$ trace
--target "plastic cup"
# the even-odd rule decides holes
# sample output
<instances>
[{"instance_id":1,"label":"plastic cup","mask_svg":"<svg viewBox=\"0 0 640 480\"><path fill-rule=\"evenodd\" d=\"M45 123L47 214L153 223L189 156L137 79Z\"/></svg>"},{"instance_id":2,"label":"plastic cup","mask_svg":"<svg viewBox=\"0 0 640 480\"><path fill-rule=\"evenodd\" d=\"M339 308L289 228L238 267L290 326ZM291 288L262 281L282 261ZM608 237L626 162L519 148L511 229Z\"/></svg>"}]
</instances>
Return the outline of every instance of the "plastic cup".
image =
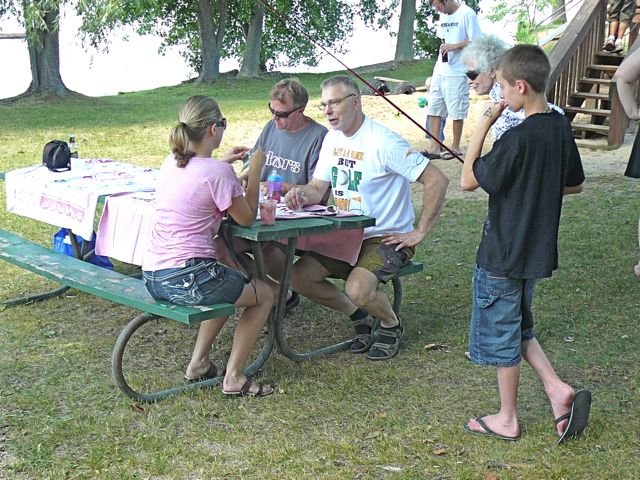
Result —
<instances>
[{"instance_id":1,"label":"plastic cup","mask_svg":"<svg viewBox=\"0 0 640 480\"><path fill-rule=\"evenodd\" d=\"M279 201L281 197L281 191L280 193L282 181L269 181L268 179L267 185L268 183L268 188L270 193L270 197L275 200Z\"/></svg>"},{"instance_id":2,"label":"plastic cup","mask_svg":"<svg viewBox=\"0 0 640 480\"><path fill-rule=\"evenodd\" d=\"M267 200L260 203L259 207L261 222L262 225L274 225L275 223L276 212L277 202L273 200Z\"/></svg>"}]
</instances>

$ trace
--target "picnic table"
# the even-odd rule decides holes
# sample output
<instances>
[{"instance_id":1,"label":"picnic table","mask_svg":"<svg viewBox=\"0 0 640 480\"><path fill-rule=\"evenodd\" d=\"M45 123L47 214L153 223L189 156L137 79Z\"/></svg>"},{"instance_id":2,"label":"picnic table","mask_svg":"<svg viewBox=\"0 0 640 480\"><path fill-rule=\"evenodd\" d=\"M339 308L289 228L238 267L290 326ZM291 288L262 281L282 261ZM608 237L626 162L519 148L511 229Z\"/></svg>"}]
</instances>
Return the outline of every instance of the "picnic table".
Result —
<instances>
[{"instance_id":1,"label":"picnic table","mask_svg":"<svg viewBox=\"0 0 640 480\"><path fill-rule=\"evenodd\" d=\"M72 287L90 294L143 311L123 328L115 344L112 356L112 373L117 385L129 397L140 402L152 402L173 394L187 390L218 385L222 382L222 377L153 392L139 392L128 384L123 367L124 352L129 341L142 326L155 319L169 319L190 325L213 318L230 315L235 312L235 306L227 304L200 306L182 306L155 300L148 294L142 280L104 269L72 257L58 253L0 228L0 258L23 268L61 283L67 288ZM266 278L262 249L263 243L276 240L286 242L285 265L280 282L281 286L274 310L268 321L266 340L256 359L246 369L247 375L252 375L264 365L276 344L285 356L295 360L307 360L314 357L348 349L351 339L306 353L296 352L287 345L283 330L284 308L297 245L304 244L309 248L314 248L313 239L333 234L338 241L341 235L350 235L354 232L362 232L364 228L374 225L375 219L362 215L352 216L319 216L282 220L276 220L275 225L266 226L257 221L250 227L229 224L232 235L250 241L259 277ZM393 308L397 313L402 299L400 277L422 270L422 264L412 261L392 281L394 289ZM326 242L320 241L318 248L326 248ZM93 197L107 194L92 192ZM11 171L5 177L10 178Z\"/></svg>"},{"instance_id":2,"label":"picnic table","mask_svg":"<svg viewBox=\"0 0 640 480\"><path fill-rule=\"evenodd\" d=\"M42 164L18 169L3 173L1 178L5 181L6 199L6 207L8 212L67 229L76 258L85 259L94 253L88 250L89 241L92 240L97 207L109 195L122 192L154 191L158 170L105 158L84 158L75 164L82 165L81 169L58 172L51 172ZM45 300L62 294L70 288L67 284L50 291L4 301L4 305L14 305ZM77 236L87 240L80 246Z\"/></svg>"},{"instance_id":3,"label":"picnic table","mask_svg":"<svg viewBox=\"0 0 640 480\"><path fill-rule=\"evenodd\" d=\"M347 349L352 339L308 353L297 353L287 345L283 331L284 310L296 249L311 250L354 264L357 259L364 229L375 224L375 218L346 213L325 216L307 212L298 212L299 217L286 216L276 220L275 225L266 226L257 221L249 227L242 227L231 221L224 223L222 228L229 228L232 236L244 239L250 243L259 278L266 280L263 253L263 247L266 242L279 241L286 244L285 259L282 278L277 279L281 286L273 315L267 328L267 339L263 350L256 360L247 370L251 375L263 365L275 344L286 357L296 360L306 360L314 357ZM155 197L153 191L110 196L107 200L98 231L96 253L140 266L147 243L152 221Z\"/></svg>"},{"instance_id":4,"label":"picnic table","mask_svg":"<svg viewBox=\"0 0 640 480\"><path fill-rule=\"evenodd\" d=\"M276 302L272 325L269 325L269 333L274 333L276 338L270 337L268 342L277 344L280 351L289 358L295 360L306 360L318 356L345 350L349 348L351 339L306 353L299 353L295 351L287 344L283 330L286 299L290 283L290 277L294 262L296 249L299 240L311 236L338 233L334 238L340 240L339 232L346 230L361 230L375 224L375 219L364 215L342 217L336 216L279 220L272 226L265 226L258 222L250 227L243 227L236 225L230 226L233 236L248 240L251 245L259 277L264 280L266 276L264 269L263 246L266 242L286 239L285 265L279 282L280 286L279 292ZM340 245L339 241L335 241L335 245Z\"/></svg>"}]
</instances>

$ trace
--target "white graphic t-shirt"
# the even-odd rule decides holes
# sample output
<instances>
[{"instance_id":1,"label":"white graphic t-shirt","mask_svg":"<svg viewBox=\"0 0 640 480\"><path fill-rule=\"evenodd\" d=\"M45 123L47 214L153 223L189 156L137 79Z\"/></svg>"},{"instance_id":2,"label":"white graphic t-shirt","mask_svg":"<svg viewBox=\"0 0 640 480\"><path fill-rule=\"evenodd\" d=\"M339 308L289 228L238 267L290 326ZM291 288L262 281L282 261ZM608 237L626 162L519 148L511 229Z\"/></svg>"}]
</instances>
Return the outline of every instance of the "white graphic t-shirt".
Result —
<instances>
[{"instance_id":1,"label":"white graphic t-shirt","mask_svg":"<svg viewBox=\"0 0 640 480\"><path fill-rule=\"evenodd\" d=\"M466 5L461 3L458 9L452 15L441 14L437 28L437 36L449 44L459 43L468 40L472 40L482 34L476 13L471 8ZM443 62L440 52L433 73L445 76L456 76L465 75L467 69L465 64L460 60L462 49L448 52L448 62Z\"/></svg>"},{"instance_id":2,"label":"white graphic t-shirt","mask_svg":"<svg viewBox=\"0 0 640 480\"><path fill-rule=\"evenodd\" d=\"M342 210L354 211L376 218L376 225L365 229L365 238L377 236L387 233L403 233L413 231L415 216L411 200L410 183L416 181L427 166L429 160L416 151L399 135L369 118L365 118L363 125L353 136L347 137L340 131L330 130L325 137L313 177L330 182L337 207Z\"/></svg>"}]
</instances>

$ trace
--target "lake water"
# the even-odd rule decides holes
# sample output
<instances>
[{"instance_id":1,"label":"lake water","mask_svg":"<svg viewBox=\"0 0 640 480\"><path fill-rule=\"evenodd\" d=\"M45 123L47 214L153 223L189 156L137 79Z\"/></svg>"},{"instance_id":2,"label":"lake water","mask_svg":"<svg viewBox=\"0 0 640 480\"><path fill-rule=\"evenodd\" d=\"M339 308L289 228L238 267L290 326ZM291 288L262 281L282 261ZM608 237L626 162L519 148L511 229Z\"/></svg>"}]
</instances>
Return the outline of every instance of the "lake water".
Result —
<instances>
[{"instance_id":1,"label":"lake water","mask_svg":"<svg viewBox=\"0 0 640 480\"><path fill-rule=\"evenodd\" d=\"M63 7L60 25L60 67L62 79L68 88L89 96L113 95L122 92L142 90L177 84L196 75L181 57L179 48L169 48L163 56L157 52L161 41L157 37L137 35L132 29L121 29L112 33L108 52L99 52L90 47L86 49L82 46L77 31L81 22L68 4ZM389 36L388 32L375 32L360 25L357 29L357 34L346 43L350 53L336 56L351 68L392 60L395 52L395 38ZM0 41L0 58L6 66L0 82L0 98L7 98L24 92L30 84L31 76L26 40L4 40ZM318 67L312 68L299 67L296 71L313 71L318 72L339 70L343 67L334 59L325 54ZM2 21L0 25L0 31L7 33L16 33L24 30L14 21ZM239 67L235 61L222 61L221 70L226 71ZM485 31L491 30L480 20ZM123 40L124 35L128 37L128 41Z\"/></svg>"}]
</instances>

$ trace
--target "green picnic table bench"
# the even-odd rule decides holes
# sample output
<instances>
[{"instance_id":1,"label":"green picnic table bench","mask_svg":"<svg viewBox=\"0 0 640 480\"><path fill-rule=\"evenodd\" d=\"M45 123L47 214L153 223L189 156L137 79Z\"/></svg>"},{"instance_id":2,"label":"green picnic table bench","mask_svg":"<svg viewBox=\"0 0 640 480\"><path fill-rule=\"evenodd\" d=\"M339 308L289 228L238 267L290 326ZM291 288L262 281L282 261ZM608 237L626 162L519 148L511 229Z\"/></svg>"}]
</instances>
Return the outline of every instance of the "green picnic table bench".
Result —
<instances>
[{"instance_id":1,"label":"green picnic table bench","mask_svg":"<svg viewBox=\"0 0 640 480\"><path fill-rule=\"evenodd\" d=\"M116 341L112 356L112 374L117 385L125 395L139 402L154 402L170 395L192 389L221 385L222 377L148 393L138 392L127 383L123 369L123 358L127 344L136 331L151 320L164 318L174 320L187 325L193 325L205 320L232 315L236 308L229 304L202 306L182 306L163 301L156 301L149 294L141 279L99 267L87 262L51 250L0 228L0 259L70 287L144 312L134 318L123 328ZM282 322L275 322L273 313L269 319L264 345L252 364L245 369L246 375L253 375L265 363L276 343L284 355L291 359L299 361L348 349L351 339L315 351L303 353L292 350L285 342ZM393 287L392 306L395 312L399 313L403 295L401 277L422 271L422 263L411 261L391 281ZM361 226L358 219L339 219L342 228L357 228ZM294 256L292 251L287 254Z\"/></svg>"},{"instance_id":2,"label":"green picnic table bench","mask_svg":"<svg viewBox=\"0 0 640 480\"><path fill-rule=\"evenodd\" d=\"M0 228L0 258L22 268L73 288L144 312L133 319L122 330L116 342L112 356L112 373L118 387L129 397L140 402L153 402L169 395L190 389L215 386L221 383L222 377L150 393L139 393L128 385L123 372L123 357L126 346L135 331L151 320L161 318L171 319L187 325L192 325L208 319L232 315L236 308L230 304L224 304L205 306L180 306L167 302L154 300L148 293L142 280L109 270L51 250ZM262 365L270 353L270 346L268 352L261 352L259 359ZM249 366L248 371L258 370Z\"/></svg>"}]
</instances>

